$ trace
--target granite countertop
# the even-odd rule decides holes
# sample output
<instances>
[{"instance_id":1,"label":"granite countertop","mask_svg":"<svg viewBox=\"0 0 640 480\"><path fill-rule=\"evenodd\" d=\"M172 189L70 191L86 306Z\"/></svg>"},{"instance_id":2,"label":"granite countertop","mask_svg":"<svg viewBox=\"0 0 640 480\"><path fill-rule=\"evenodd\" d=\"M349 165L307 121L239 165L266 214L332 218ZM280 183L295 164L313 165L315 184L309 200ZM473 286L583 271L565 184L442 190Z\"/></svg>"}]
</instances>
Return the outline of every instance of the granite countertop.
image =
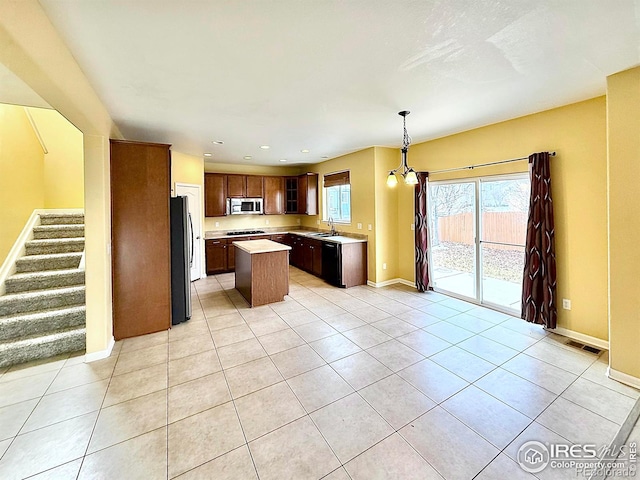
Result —
<instances>
[{"instance_id":1,"label":"granite countertop","mask_svg":"<svg viewBox=\"0 0 640 480\"><path fill-rule=\"evenodd\" d=\"M280 243L264 239L258 240L251 240L232 242L236 247L250 254L267 253L280 251L291 250L291 247Z\"/></svg>"},{"instance_id":2,"label":"granite countertop","mask_svg":"<svg viewBox=\"0 0 640 480\"><path fill-rule=\"evenodd\" d=\"M214 232L216 231L205 232L205 240L222 239L232 239L240 237L248 237L269 235L288 234L288 233L299 236L309 238L340 244L355 243L360 243L368 241L365 235L361 235L362 238L357 238L345 235L323 236L317 234L320 233L329 233L324 231L317 231L290 229L284 227L281 229L265 230L264 233L249 234L237 236L233 235L229 235L225 232Z\"/></svg>"},{"instance_id":3,"label":"granite countertop","mask_svg":"<svg viewBox=\"0 0 640 480\"><path fill-rule=\"evenodd\" d=\"M367 242L367 238L355 238L342 235L326 236L321 236L316 234L320 232L306 231L302 230L300 231L291 231L288 233L296 235L328 242L341 244L352 243L360 243Z\"/></svg>"}]
</instances>

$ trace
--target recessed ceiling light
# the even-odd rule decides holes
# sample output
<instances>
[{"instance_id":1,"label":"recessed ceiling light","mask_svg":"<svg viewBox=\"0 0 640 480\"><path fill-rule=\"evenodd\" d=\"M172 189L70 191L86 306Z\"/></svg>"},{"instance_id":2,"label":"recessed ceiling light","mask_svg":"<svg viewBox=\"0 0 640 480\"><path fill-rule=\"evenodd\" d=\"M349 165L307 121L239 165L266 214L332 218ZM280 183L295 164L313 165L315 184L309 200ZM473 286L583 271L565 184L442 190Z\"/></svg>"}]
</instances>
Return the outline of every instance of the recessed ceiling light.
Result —
<instances>
[{"instance_id":1,"label":"recessed ceiling light","mask_svg":"<svg viewBox=\"0 0 640 480\"><path fill-rule=\"evenodd\" d=\"M309 150L307 149L303 149L302 148L301 153L309 153Z\"/></svg>"},{"instance_id":2,"label":"recessed ceiling light","mask_svg":"<svg viewBox=\"0 0 640 480\"><path fill-rule=\"evenodd\" d=\"M225 142L221 141L212 141L212 143L217 145L221 145Z\"/></svg>"},{"instance_id":3,"label":"recessed ceiling light","mask_svg":"<svg viewBox=\"0 0 640 480\"><path fill-rule=\"evenodd\" d=\"M268 145L261 145L260 148L266 150L270 148L270 146Z\"/></svg>"},{"instance_id":4,"label":"recessed ceiling light","mask_svg":"<svg viewBox=\"0 0 640 480\"><path fill-rule=\"evenodd\" d=\"M212 155L213 154L208 152L203 154L205 157L211 157Z\"/></svg>"},{"instance_id":5,"label":"recessed ceiling light","mask_svg":"<svg viewBox=\"0 0 640 480\"><path fill-rule=\"evenodd\" d=\"M245 160L249 160L252 159L252 156L248 155L243 157Z\"/></svg>"},{"instance_id":6,"label":"recessed ceiling light","mask_svg":"<svg viewBox=\"0 0 640 480\"><path fill-rule=\"evenodd\" d=\"M278 161L282 162L286 162L288 160L286 159L281 159Z\"/></svg>"}]
</instances>

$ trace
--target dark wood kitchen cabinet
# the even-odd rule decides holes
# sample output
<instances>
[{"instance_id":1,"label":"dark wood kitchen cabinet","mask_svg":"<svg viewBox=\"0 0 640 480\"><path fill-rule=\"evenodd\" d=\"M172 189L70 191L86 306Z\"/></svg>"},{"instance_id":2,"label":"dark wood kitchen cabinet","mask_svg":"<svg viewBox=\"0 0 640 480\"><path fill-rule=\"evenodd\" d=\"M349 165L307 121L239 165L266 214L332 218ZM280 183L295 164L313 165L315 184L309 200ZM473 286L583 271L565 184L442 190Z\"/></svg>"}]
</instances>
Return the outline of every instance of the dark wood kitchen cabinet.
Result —
<instances>
[{"instance_id":1,"label":"dark wood kitchen cabinet","mask_svg":"<svg viewBox=\"0 0 640 480\"><path fill-rule=\"evenodd\" d=\"M263 176L251 176L246 176L246 198L263 198Z\"/></svg>"},{"instance_id":2,"label":"dark wood kitchen cabinet","mask_svg":"<svg viewBox=\"0 0 640 480\"><path fill-rule=\"evenodd\" d=\"M169 329L171 324L171 293L170 218L169 211L171 158L170 145L110 140L110 152L112 272L113 336L117 340Z\"/></svg>"},{"instance_id":3,"label":"dark wood kitchen cabinet","mask_svg":"<svg viewBox=\"0 0 640 480\"><path fill-rule=\"evenodd\" d=\"M298 177L285 177L285 213L290 214L299 214L298 201Z\"/></svg>"},{"instance_id":4,"label":"dark wood kitchen cabinet","mask_svg":"<svg viewBox=\"0 0 640 480\"><path fill-rule=\"evenodd\" d=\"M227 197L238 197L242 198L246 197L246 175L237 175L227 174Z\"/></svg>"},{"instance_id":5,"label":"dark wood kitchen cabinet","mask_svg":"<svg viewBox=\"0 0 640 480\"><path fill-rule=\"evenodd\" d=\"M309 173L298 176L298 214L314 215L318 215L318 174L312 173Z\"/></svg>"},{"instance_id":6,"label":"dark wood kitchen cabinet","mask_svg":"<svg viewBox=\"0 0 640 480\"><path fill-rule=\"evenodd\" d=\"M227 185L227 175L214 173L205 173L205 216L207 217L226 216Z\"/></svg>"},{"instance_id":7,"label":"dark wood kitchen cabinet","mask_svg":"<svg viewBox=\"0 0 640 480\"><path fill-rule=\"evenodd\" d=\"M314 173L309 173L293 177L285 177L285 213L290 214L296 214L317 215L318 211L318 202L317 198L318 194L318 175Z\"/></svg>"},{"instance_id":8,"label":"dark wood kitchen cabinet","mask_svg":"<svg viewBox=\"0 0 640 480\"><path fill-rule=\"evenodd\" d=\"M205 245L206 267L207 275L212 275L226 272L228 268L228 249L227 240L223 239L218 240L206 240Z\"/></svg>"},{"instance_id":9,"label":"dark wood kitchen cabinet","mask_svg":"<svg viewBox=\"0 0 640 480\"><path fill-rule=\"evenodd\" d=\"M280 215L284 213L284 177L268 176L263 177L264 195L263 207L265 215Z\"/></svg>"},{"instance_id":10,"label":"dark wood kitchen cabinet","mask_svg":"<svg viewBox=\"0 0 640 480\"><path fill-rule=\"evenodd\" d=\"M302 240L302 261L301 268L320 277L322 274L322 241L306 238Z\"/></svg>"}]
</instances>

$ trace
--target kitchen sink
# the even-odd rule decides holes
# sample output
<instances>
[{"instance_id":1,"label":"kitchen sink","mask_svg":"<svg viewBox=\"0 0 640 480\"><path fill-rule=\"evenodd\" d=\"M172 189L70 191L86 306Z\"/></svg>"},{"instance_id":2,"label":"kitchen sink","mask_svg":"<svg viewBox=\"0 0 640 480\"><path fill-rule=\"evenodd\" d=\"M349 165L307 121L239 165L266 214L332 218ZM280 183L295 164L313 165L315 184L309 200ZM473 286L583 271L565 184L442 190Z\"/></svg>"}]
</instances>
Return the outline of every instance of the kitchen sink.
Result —
<instances>
[{"instance_id":1,"label":"kitchen sink","mask_svg":"<svg viewBox=\"0 0 640 480\"><path fill-rule=\"evenodd\" d=\"M316 237L328 237L335 236L330 233L312 233L308 235L310 235Z\"/></svg>"}]
</instances>

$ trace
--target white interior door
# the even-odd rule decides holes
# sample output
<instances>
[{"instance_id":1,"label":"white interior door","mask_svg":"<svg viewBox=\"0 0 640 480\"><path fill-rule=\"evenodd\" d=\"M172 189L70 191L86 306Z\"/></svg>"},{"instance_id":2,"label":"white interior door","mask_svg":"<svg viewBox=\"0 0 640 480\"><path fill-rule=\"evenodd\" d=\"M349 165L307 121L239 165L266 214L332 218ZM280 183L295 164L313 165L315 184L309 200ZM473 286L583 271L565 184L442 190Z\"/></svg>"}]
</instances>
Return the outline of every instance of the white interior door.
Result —
<instances>
[{"instance_id":1,"label":"white interior door","mask_svg":"<svg viewBox=\"0 0 640 480\"><path fill-rule=\"evenodd\" d=\"M191 281L201 278L202 274L202 207L202 193L200 185L192 184L186 184L176 183L175 188L175 192L177 196L188 196L188 207L191 220L193 235L193 259L191 267Z\"/></svg>"}]
</instances>

